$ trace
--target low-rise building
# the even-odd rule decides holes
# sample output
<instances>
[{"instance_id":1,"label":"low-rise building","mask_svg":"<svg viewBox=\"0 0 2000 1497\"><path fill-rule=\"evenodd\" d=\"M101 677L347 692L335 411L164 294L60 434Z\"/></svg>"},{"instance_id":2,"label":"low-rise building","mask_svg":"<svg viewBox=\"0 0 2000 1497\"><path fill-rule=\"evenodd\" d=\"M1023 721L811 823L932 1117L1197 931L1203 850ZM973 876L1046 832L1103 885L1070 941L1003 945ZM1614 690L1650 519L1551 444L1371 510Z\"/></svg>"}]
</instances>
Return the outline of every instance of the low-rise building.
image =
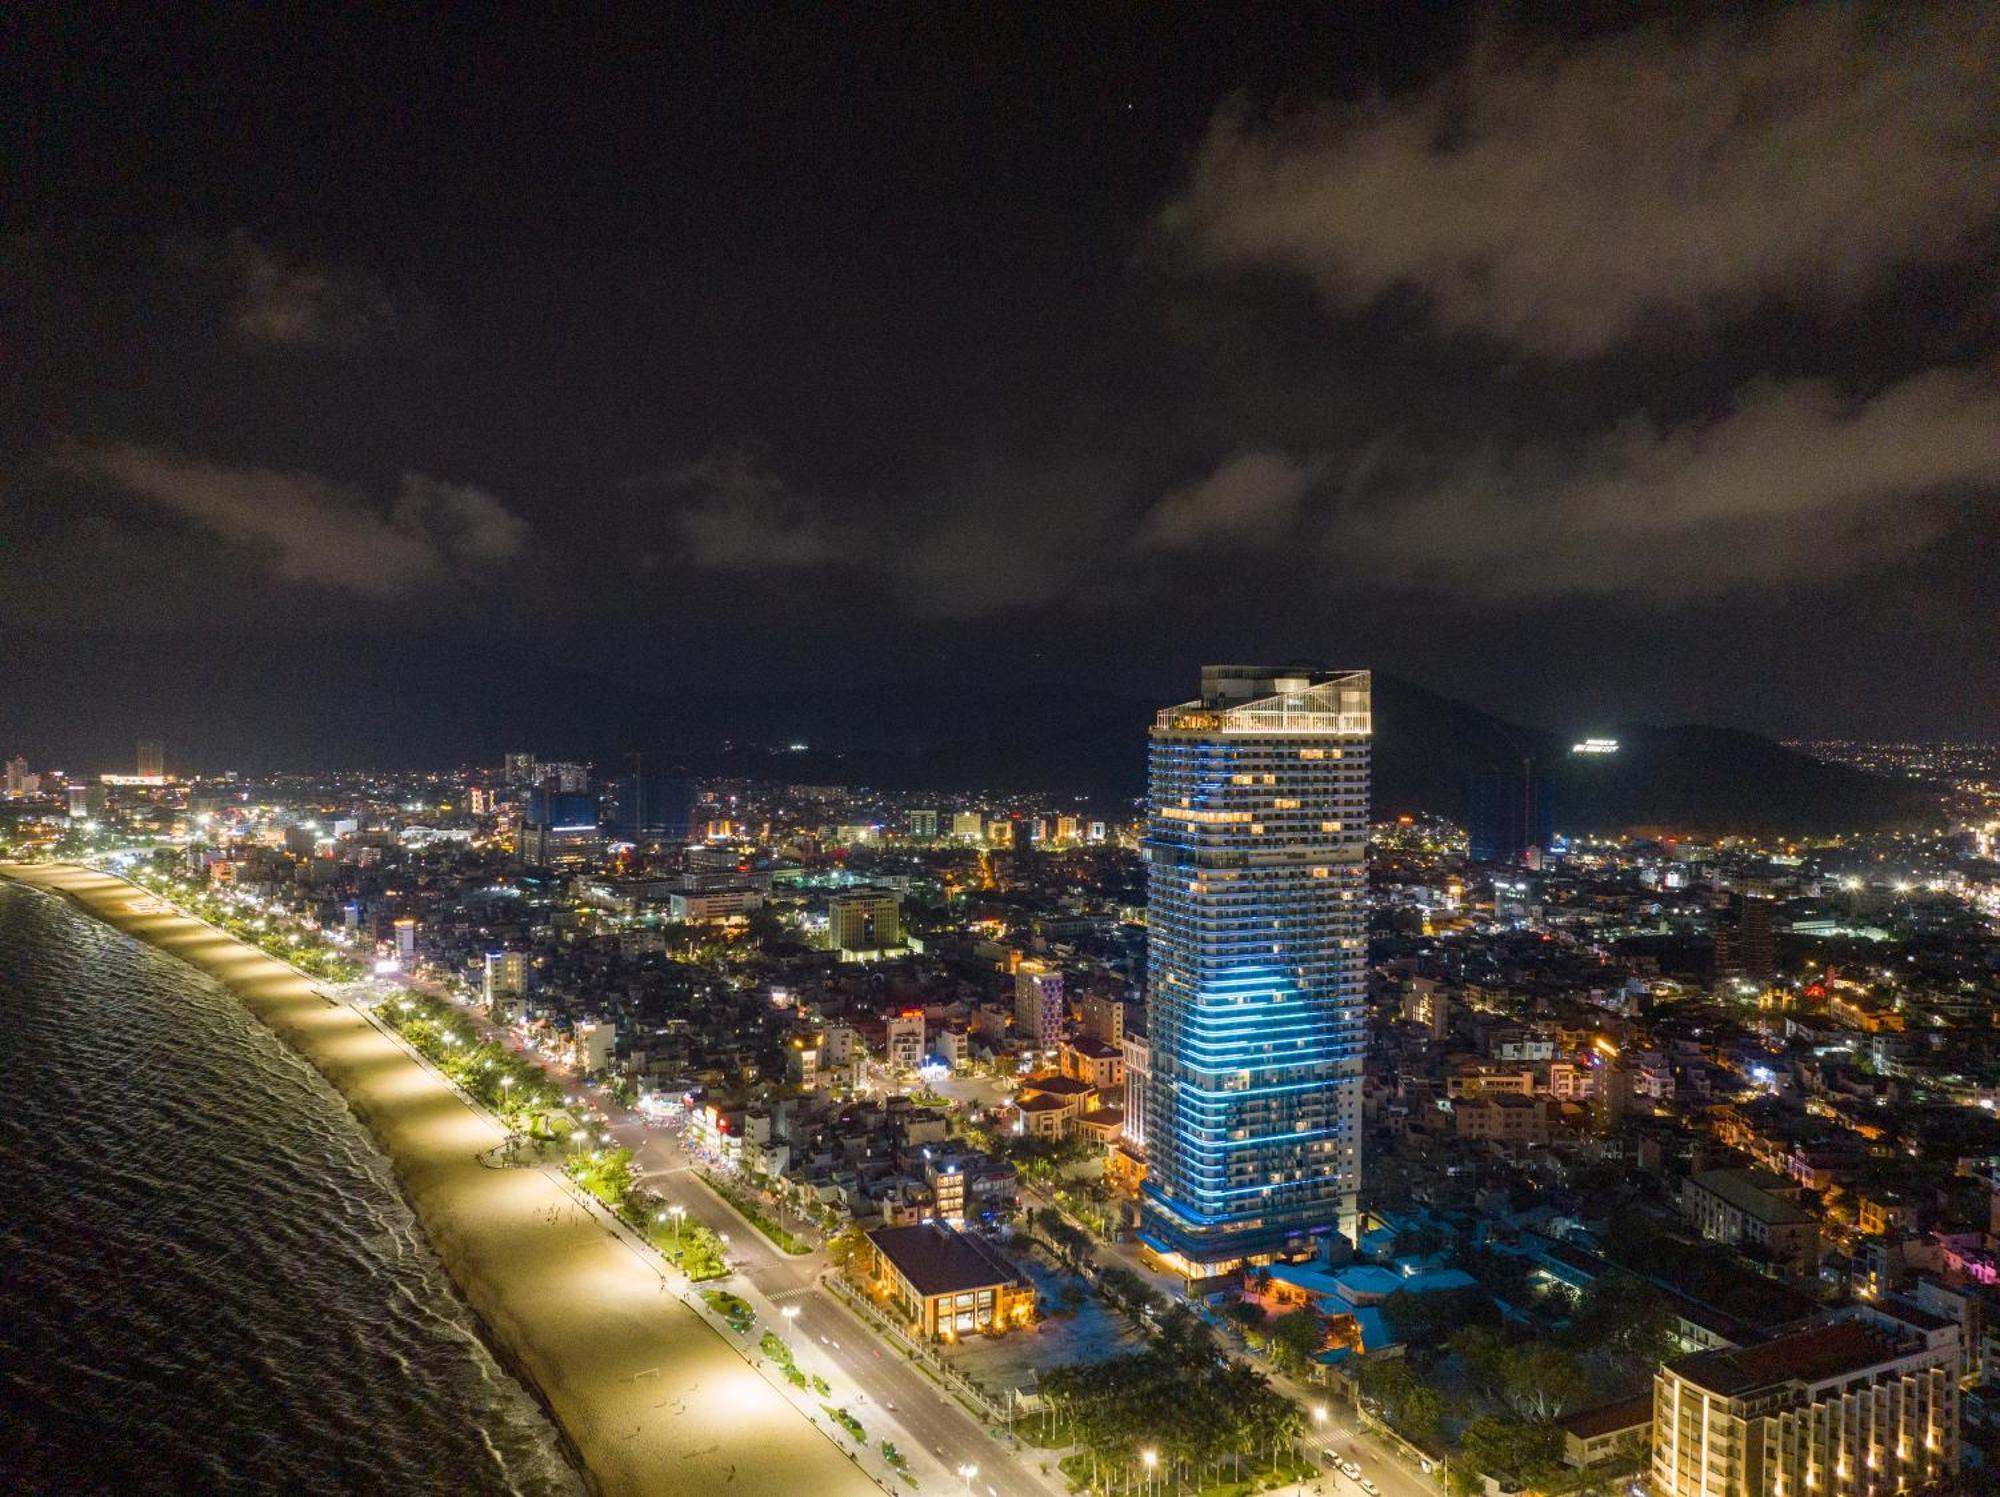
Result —
<instances>
[{"instance_id":1,"label":"low-rise building","mask_svg":"<svg viewBox=\"0 0 2000 1497\"><path fill-rule=\"evenodd\" d=\"M1541 1098L1507 1093L1466 1096L1452 1104L1457 1136L1471 1140L1486 1140L1514 1146L1546 1145L1549 1138L1548 1106Z\"/></svg>"},{"instance_id":2,"label":"low-rise building","mask_svg":"<svg viewBox=\"0 0 2000 1497\"><path fill-rule=\"evenodd\" d=\"M922 1063L925 1052L925 1018L922 1009L911 1009L889 1017L885 1023L885 1060L890 1069L897 1072L915 1071Z\"/></svg>"},{"instance_id":3,"label":"low-rise building","mask_svg":"<svg viewBox=\"0 0 2000 1497\"><path fill-rule=\"evenodd\" d=\"M1022 1120L1022 1131L1032 1136L1048 1138L1064 1138L1076 1134L1076 1121L1098 1110L1101 1100L1098 1092L1089 1082L1058 1073L1042 1073L1022 1079L1015 1104ZM1117 1122L1122 1130L1122 1116Z\"/></svg>"},{"instance_id":4,"label":"low-rise building","mask_svg":"<svg viewBox=\"0 0 2000 1497\"><path fill-rule=\"evenodd\" d=\"M715 924L739 922L763 905L763 895L750 884L732 887L672 893L669 897L671 918L678 922L690 924Z\"/></svg>"},{"instance_id":5,"label":"low-rise building","mask_svg":"<svg viewBox=\"0 0 2000 1497\"><path fill-rule=\"evenodd\" d=\"M1651 1442L1654 1398L1650 1393L1566 1415L1558 1421L1564 1433L1564 1464L1574 1468L1587 1468L1604 1463L1630 1451L1643 1451Z\"/></svg>"},{"instance_id":6,"label":"low-rise building","mask_svg":"<svg viewBox=\"0 0 2000 1497\"><path fill-rule=\"evenodd\" d=\"M1763 1171L1723 1169L1697 1172L1683 1183L1680 1210L1704 1237L1732 1245L1792 1273L1807 1274L1818 1268L1819 1234L1817 1223L1794 1199L1799 1188L1787 1178Z\"/></svg>"},{"instance_id":7,"label":"low-rise building","mask_svg":"<svg viewBox=\"0 0 2000 1497\"><path fill-rule=\"evenodd\" d=\"M1020 1120L1020 1131L1029 1136L1048 1139L1059 1139L1067 1135L1071 1120L1079 1114L1079 1107L1074 1099L1044 1093L1018 1099L1016 1107Z\"/></svg>"},{"instance_id":8,"label":"low-rise building","mask_svg":"<svg viewBox=\"0 0 2000 1497\"><path fill-rule=\"evenodd\" d=\"M1125 1061L1122 1047L1087 1037L1063 1045L1060 1068L1063 1074L1082 1081L1101 1091L1109 1092L1121 1090L1124 1085Z\"/></svg>"},{"instance_id":9,"label":"low-rise building","mask_svg":"<svg viewBox=\"0 0 2000 1497\"><path fill-rule=\"evenodd\" d=\"M922 1338L950 1340L969 1333L1027 1325L1034 1313L1035 1293L1032 1283L995 1250L976 1237L934 1222L883 1228L867 1233L869 1286L876 1297Z\"/></svg>"}]
</instances>

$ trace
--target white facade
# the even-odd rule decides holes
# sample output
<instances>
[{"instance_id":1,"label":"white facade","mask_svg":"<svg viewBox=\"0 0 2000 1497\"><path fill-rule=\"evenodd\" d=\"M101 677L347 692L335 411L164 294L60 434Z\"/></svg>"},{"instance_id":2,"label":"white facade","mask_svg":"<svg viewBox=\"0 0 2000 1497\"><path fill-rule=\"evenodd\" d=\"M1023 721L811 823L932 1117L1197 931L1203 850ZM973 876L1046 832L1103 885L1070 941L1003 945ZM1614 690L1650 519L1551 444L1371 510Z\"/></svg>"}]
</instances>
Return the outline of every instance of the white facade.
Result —
<instances>
[{"instance_id":1,"label":"white facade","mask_svg":"<svg viewBox=\"0 0 2000 1497\"><path fill-rule=\"evenodd\" d=\"M1145 1036L1126 1034L1122 1040L1125 1068L1123 1136L1127 1143L1140 1150L1145 1148L1147 1131L1146 1096L1150 1073L1148 1041Z\"/></svg>"},{"instance_id":2,"label":"white facade","mask_svg":"<svg viewBox=\"0 0 2000 1497\"><path fill-rule=\"evenodd\" d=\"M921 1011L900 1014L887 1019L885 1027L885 1050L887 1063L893 1071L914 1071L920 1066L924 1055L925 1019Z\"/></svg>"},{"instance_id":3,"label":"white facade","mask_svg":"<svg viewBox=\"0 0 2000 1497\"><path fill-rule=\"evenodd\" d=\"M1857 1319L1811 1329L1747 1348L1704 1352L1662 1368L1656 1378L1651 1490L1659 1497L1871 1497L1900 1491L1957 1470L1959 1442L1958 1328L1923 1334Z\"/></svg>"}]
</instances>

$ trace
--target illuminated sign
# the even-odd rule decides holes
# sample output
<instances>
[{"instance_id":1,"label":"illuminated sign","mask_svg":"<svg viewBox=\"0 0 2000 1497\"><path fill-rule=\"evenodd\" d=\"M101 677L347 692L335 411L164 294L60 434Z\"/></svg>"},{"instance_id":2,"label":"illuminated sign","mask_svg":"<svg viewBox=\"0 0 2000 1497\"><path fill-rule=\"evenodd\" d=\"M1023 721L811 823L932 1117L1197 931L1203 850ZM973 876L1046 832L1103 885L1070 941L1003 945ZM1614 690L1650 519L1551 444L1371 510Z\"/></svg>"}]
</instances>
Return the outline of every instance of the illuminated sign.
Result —
<instances>
[{"instance_id":1,"label":"illuminated sign","mask_svg":"<svg viewBox=\"0 0 2000 1497\"><path fill-rule=\"evenodd\" d=\"M1572 746L1572 754L1605 755L1616 754L1619 750L1619 740L1612 738L1591 737Z\"/></svg>"}]
</instances>

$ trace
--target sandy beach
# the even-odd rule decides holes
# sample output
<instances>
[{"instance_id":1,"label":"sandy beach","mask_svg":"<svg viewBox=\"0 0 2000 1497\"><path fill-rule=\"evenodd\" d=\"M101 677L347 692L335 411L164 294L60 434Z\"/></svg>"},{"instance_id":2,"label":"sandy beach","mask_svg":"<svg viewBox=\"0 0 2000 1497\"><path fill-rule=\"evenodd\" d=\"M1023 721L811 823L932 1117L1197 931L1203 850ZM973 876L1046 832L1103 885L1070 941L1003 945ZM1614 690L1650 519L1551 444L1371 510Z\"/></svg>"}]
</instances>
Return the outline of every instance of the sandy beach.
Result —
<instances>
[{"instance_id":1,"label":"sandy beach","mask_svg":"<svg viewBox=\"0 0 2000 1497\"><path fill-rule=\"evenodd\" d=\"M477 1157L503 1139L498 1124L463 1101L446 1082L349 1006L320 995L308 979L242 942L167 909L148 892L116 877L69 865L0 865L0 874L65 895L112 926L192 964L226 984L255 1015L335 1085L386 1156L436 1250L501 1355L546 1403L597 1491L607 1494L811 1493L813 1497L879 1497L880 1490L720 1339L605 1222L538 1169L489 1169Z\"/></svg>"}]
</instances>

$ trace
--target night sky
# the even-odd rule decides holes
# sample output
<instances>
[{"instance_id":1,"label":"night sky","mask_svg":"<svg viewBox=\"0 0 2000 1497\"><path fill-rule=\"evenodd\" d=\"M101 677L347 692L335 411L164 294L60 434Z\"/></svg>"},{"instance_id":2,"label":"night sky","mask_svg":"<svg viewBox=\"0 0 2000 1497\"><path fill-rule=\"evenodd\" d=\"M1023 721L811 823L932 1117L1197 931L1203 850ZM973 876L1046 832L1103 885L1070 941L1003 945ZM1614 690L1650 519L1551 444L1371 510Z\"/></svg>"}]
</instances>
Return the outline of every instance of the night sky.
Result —
<instances>
[{"instance_id":1,"label":"night sky","mask_svg":"<svg viewBox=\"0 0 2000 1497\"><path fill-rule=\"evenodd\" d=\"M16 671L91 633L204 634L254 673L272 631L365 631L389 658L465 639L666 690L926 681L1073 682L1179 697L1204 659L1308 656L1395 672L1523 721L1706 720L1772 732L2000 736L2000 7L1383 5L812 7L314 7L17 6L0 25L6 96L0 315L0 621Z\"/></svg>"}]
</instances>

